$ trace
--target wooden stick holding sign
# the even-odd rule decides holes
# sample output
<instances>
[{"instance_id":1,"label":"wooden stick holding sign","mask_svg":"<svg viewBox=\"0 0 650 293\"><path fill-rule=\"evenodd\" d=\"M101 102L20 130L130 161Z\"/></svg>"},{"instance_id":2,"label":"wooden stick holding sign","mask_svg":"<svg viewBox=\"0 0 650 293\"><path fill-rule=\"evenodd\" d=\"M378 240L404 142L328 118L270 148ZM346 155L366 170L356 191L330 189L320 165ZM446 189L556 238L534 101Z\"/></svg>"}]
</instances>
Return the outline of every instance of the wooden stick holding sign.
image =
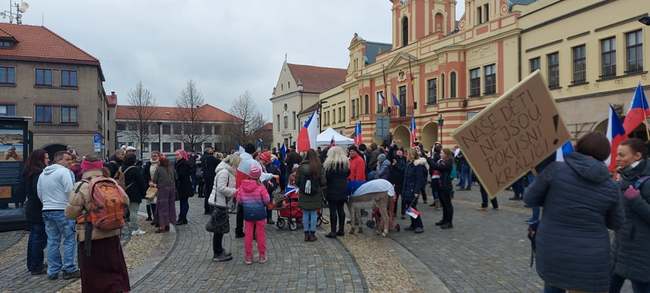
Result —
<instances>
[{"instance_id":1,"label":"wooden stick holding sign","mask_svg":"<svg viewBox=\"0 0 650 293\"><path fill-rule=\"evenodd\" d=\"M536 71L512 88L470 120L466 122L452 134L459 145L465 157L488 193L492 197L512 184L557 150L564 142L570 139L570 135L558 112L557 107L539 71Z\"/></svg>"}]
</instances>

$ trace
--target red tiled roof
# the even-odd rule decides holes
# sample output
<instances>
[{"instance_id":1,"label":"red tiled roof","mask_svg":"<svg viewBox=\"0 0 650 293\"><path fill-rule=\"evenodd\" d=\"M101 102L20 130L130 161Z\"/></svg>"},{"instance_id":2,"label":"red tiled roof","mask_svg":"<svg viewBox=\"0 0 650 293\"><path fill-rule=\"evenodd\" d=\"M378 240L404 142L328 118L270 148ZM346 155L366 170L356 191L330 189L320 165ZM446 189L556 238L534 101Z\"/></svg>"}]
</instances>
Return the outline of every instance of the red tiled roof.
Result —
<instances>
[{"instance_id":1,"label":"red tiled roof","mask_svg":"<svg viewBox=\"0 0 650 293\"><path fill-rule=\"evenodd\" d=\"M320 67L307 65L287 64L293 76L298 82L302 82L304 92L321 93L343 83L345 80L347 73L347 69Z\"/></svg>"},{"instance_id":2,"label":"red tiled roof","mask_svg":"<svg viewBox=\"0 0 650 293\"><path fill-rule=\"evenodd\" d=\"M111 94L106 96L108 105L109 107L113 107L117 106L117 93L116 95L114 91L112 91Z\"/></svg>"},{"instance_id":3,"label":"red tiled roof","mask_svg":"<svg viewBox=\"0 0 650 293\"><path fill-rule=\"evenodd\" d=\"M272 131L273 129L273 123L271 122L269 122L265 124L261 129L262 130L268 130Z\"/></svg>"},{"instance_id":4,"label":"red tiled roof","mask_svg":"<svg viewBox=\"0 0 650 293\"><path fill-rule=\"evenodd\" d=\"M205 104L199 108L198 120L202 121L223 122L234 122L239 121L239 118L218 108L211 105ZM151 120L180 121L184 121L181 111L188 111L188 109L180 109L177 107L155 107ZM136 108L135 106L122 105L118 105L116 112L116 119L131 120L137 119Z\"/></svg>"},{"instance_id":5,"label":"red tiled roof","mask_svg":"<svg viewBox=\"0 0 650 293\"><path fill-rule=\"evenodd\" d=\"M93 65L100 66L99 60L74 45L55 33L43 26L23 25L4 23L0 23L0 37L12 37L18 42L15 46L5 49L0 49L0 59L53 62L80 64Z\"/></svg>"}]
</instances>

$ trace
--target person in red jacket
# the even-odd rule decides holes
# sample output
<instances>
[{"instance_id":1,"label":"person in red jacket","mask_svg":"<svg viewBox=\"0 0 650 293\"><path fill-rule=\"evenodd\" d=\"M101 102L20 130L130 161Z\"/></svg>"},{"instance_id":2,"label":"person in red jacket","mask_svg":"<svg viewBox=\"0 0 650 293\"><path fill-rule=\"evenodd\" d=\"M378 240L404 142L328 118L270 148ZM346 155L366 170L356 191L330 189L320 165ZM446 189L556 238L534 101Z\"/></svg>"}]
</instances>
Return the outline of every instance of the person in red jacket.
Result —
<instances>
[{"instance_id":1,"label":"person in red jacket","mask_svg":"<svg viewBox=\"0 0 650 293\"><path fill-rule=\"evenodd\" d=\"M348 177L348 192L350 195L354 193L355 190L365 182L366 178L365 166L365 162L359 150L356 146L350 146L349 149L350 163L349 161L350 169L350 174Z\"/></svg>"}]
</instances>

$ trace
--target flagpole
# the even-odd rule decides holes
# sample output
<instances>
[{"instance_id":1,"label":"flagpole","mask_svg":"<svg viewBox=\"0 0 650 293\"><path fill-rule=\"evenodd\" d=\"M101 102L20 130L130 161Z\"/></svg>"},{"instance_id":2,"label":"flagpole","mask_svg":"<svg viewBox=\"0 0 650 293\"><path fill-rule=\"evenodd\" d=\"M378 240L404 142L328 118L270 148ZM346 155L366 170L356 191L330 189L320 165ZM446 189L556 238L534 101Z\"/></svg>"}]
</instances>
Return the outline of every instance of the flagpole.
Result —
<instances>
[{"instance_id":1,"label":"flagpole","mask_svg":"<svg viewBox=\"0 0 650 293\"><path fill-rule=\"evenodd\" d=\"M413 102L412 107L413 105L412 115L413 123L415 123L415 106L416 104L414 90L414 86L411 62L411 58L409 54L409 64L408 62L409 68L409 76L411 88L411 90ZM412 133L411 135L415 137L417 137L417 135ZM415 141L411 142L414 143L414 142Z\"/></svg>"},{"instance_id":2,"label":"flagpole","mask_svg":"<svg viewBox=\"0 0 650 293\"><path fill-rule=\"evenodd\" d=\"M388 107L388 103L386 100L388 96L387 84L386 77L385 68L383 64L382 65L382 71L384 87L384 91L382 99L382 107L383 107L385 103L386 107L387 109ZM385 110L388 111L388 109Z\"/></svg>"}]
</instances>

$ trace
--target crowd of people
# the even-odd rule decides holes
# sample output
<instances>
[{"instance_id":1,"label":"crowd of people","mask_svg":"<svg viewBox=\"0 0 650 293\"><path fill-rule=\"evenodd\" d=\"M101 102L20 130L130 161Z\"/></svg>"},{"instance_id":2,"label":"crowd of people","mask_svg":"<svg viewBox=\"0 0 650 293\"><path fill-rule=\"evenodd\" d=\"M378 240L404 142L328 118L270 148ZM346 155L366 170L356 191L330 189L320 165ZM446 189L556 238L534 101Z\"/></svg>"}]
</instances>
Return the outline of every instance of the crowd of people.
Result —
<instances>
[{"instance_id":1,"label":"crowd of people","mask_svg":"<svg viewBox=\"0 0 650 293\"><path fill-rule=\"evenodd\" d=\"M301 153L294 151L260 150L250 143L226 156L209 148L200 156L177 149L174 164L162 153L152 152L147 163L138 161L135 148L118 149L107 161L89 155L82 158L65 151L54 154L51 163L47 151L35 150L28 159L25 170L27 197L25 208L30 227L27 266L32 275L46 274L49 279L81 277L84 291L129 291L129 281L120 241L145 234L137 219L141 204L146 204L147 220L156 227L155 233L168 233L171 225L188 225L189 198L196 195L203 198L204 214L211 216L206 229L212 233L213 259L216 263L233 260L232 253L224 248L224 235L230 233L230 211L236 212L235 237L244 239L244 262L249 265L254 263L253 240L257 243L258 264L268 262L265 227L281 220L275 210L278 203L292 189L298 194L297 205L300 211L305 242L317 241L316 230L324 208L329 208L330 226L326 238L345 237L347 224L345 204L359 186L371 180L382 179L390 182L395 192L390 201L391 216L411 219L406 231L423 234L425 225L420 212L414 214L419 202L428 204L427 193L432 195L430 207L442 210L441 219L434 224L444 230L453 229L455 180L458 190L470 190L475 181L471 168L458 147L448 149L437 143L428 151L419 143L406 150L394 142L388 145L331 146ZM649 292L650 274L650 185L644 184L650 175L645 142L629 138L618 150L618 176L613 177L603 162L609 157L609 143L604 136L593 133L580 139L573 154L566 156L565 161L545 164L538 176L527 176L513 184L514 200L523 199L527 207L533 209L529 229L536 245L537 270L547 286L544 292L562 292L566 289L590 292L618 292L626 279L631 279L635 292ZM496 198L490 199L479 181L482 200L480 210L485 211L491 202L493 210L499 208ZM103 199L108 198L124 206L120 209L98 212ZM614 245L610 246L609 230L617 231ZM47 248L47 267L43 260ZM176 200L180 207L177 215Z\"/></svg>"}]
</instances>

